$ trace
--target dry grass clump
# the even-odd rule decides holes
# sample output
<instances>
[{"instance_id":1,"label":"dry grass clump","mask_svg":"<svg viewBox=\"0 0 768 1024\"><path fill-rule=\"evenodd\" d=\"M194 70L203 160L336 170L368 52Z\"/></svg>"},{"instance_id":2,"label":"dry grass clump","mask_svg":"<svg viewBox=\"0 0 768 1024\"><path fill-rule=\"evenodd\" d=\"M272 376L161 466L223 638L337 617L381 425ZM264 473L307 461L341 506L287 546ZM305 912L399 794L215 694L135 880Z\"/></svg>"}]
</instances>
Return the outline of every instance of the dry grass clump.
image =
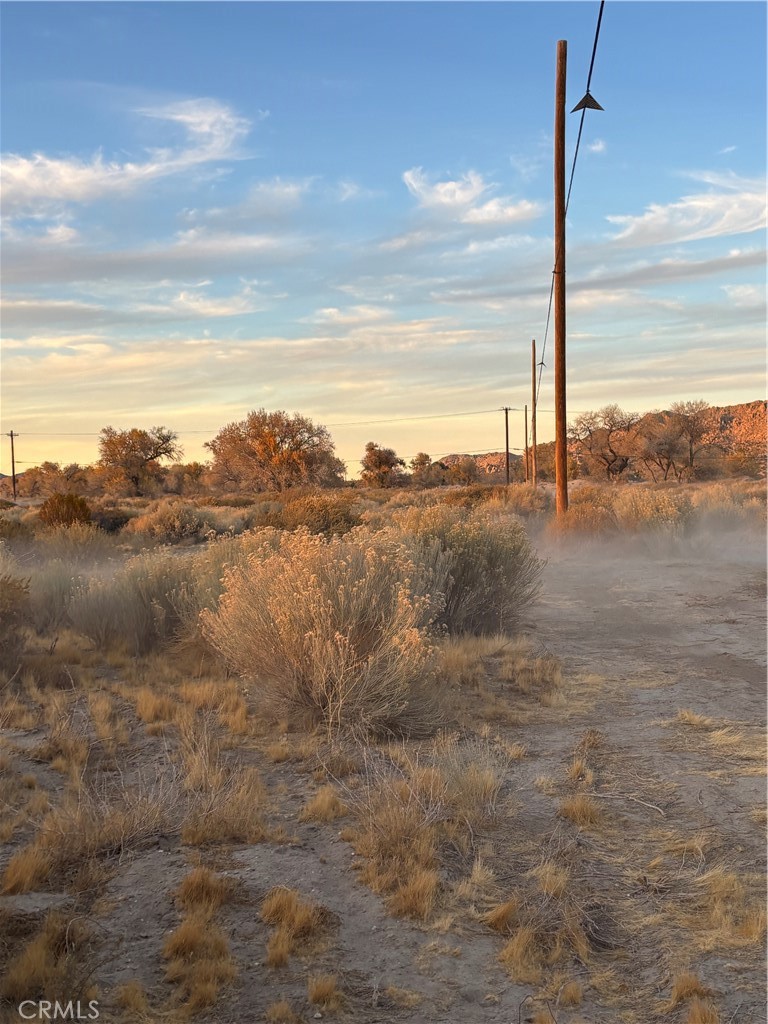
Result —
<instances>
[{"instance_id":1,"label":"dry grass clump","mask_svg":"<svg viewBox=\"0 0 768 1024\"><path fill-rule=\"evenodd\" d=\"M120 1008L136 1016L143 1016L149 1013L149 1005L145 989L139 981L133 980L119 986L115 992L115 1001Z\"/></svg>"},{"instance_id":2,"label":"dry grass clump","mask_svg":"<svg viewBox=\"0 0 768 1024\"><path fill-rule=\"evenodd\" d=\"M734 873L721 866L717 866L695 878L696 896L690 906L690 913L684 916L686 924L697 931L699 948L705 949L739 948L763 943L766 931L766 913L763 902L753 903L748 902L744 881Z\"/></svg>"},{"instance_id":3,"label":"dry grass clump","mask_svg":"<svg viewBox=\"0 0 768 1024\"><path fill-rule=\"evenodd\" d=\"M688 1008L688 1012L685 1020L685 1024L720 1024L720 1016L714 1004L708 1000L702 1000L695 996Z\"/></svg>"},{"instance_id":4,"label":"dry grass clump","mask_svg":"<svg viewBox=\"0 0 768 1024\"><path fill-rule=\"evenodd\" d=\"M536 984L541 981L543 974L543 967L545 959L545 951L541 944L539 935L533 926L526 924L521 924L512 934L501 951L498 958L508 971L516 983L523 984Z\"/></svg>"},{"instance_id":5,"label":"dry grass clump","mask_svg":"<svg viewBox=\"0 0 768 1024\"><path fill-rule=\"evenodd\" d=\"M167 723L174 721L179 706L170 697L156 693L149 687L142 687L133 694L137 716L146 724Z\"/></svg>"},{"instance_id":6,"label":"dry grass clump","mask_svg":"<svg viewBox=\"0 0 768 1024\"><path fill-rule=\"evenodd\" d=\"M478 691L488 675L487 665L492 658L502 652L509 643L509 638L501 634L482 636L465 635L447 637L440 646L439 655L439 673L449 684Z\"/></svg>"},{"instance_id":7,"label":"dry grass clump","mask_svg":"<svg viewBox=\"0 0 768 1024\"><path fill-rule=\"evenodd\" d=\"M568 870L552 861L548 860L528 871L528 875L535 879L542 893L556 899L562 898L566 892L570 878Z\"/></svg>"},{"instance_id":8,"label":"dry grass clump","mask_svg":"<svg viewBox=\"0 0 768 1024\"><path fill-rule=\"evenodd\" d=\"M559 1005L567 1007L576 1006L580 1005L583 999L583 989L579 982L574 980L563 985L560 991L558 1001Z\"/></svg>"},{"instance_id":9,"label":"dry grass clump","mask_svg":"<svg viewBox=\"0 0 768 1024\"><path fill-rule=\"evenodd\" d=\"M12 856L6 867L2 877L2 893L11 894L23 893L35 890L48 876L52 866L52 861L48 852L36 845L29 844L18 851Z\"/></svg>"},{"instance_id":10,"label":"dry grass clump","mask_svg":"<svg viewBox=\"0 0 768 1024\"><path fill-rule=\"evenodd\" d=\"M530 641L522 638L508 643L499 670L499 679L503 682L511 683L518 692L528 695L535 694L542 703L562 686L562 668L558 659L548 654L535 655Z\"/></svg>"},{"instance_id":11,"label":"dry grass clump","mask_svg":"<svg viewBox=\"0 0 768 1024\"><path fill-rule=\"evenodd\" d=\"M262 817L266 792L258 772L253 768L239 771L224 772L220 784L198 794L194 800L185 817L181 834L183 842L197 846L213 843L240 842L250 843L262 841L268 834Z\"/></svg>"},{"instance_id":12,"label":"dry grass clump","mask_svg":"<svg viewBox=\"0 0 768 1024\"><path fill-rule=\"evenodd\" d=\"M336 976L327 974L311 975L308 980L307 992L310 1003L319 1006L329 1012L340 1010L344 1003L343 995L339 989Z\"/></svg>"},{"instance_id":13,"label":"dry grass clump","mask_svg":"<svg viewBox=\"0 0 768 1024\"><path fill-rule=\"evenodd\" d=\"M295 890L284 887L276 887L269 892L262 903L260 917L267 924L275 928L267 943L267 964L272 967L279 967L285 964L293 953L302 948L310 948L321 937L329 922L329 915L325 908L303 901L299 893Z\"/></svg>"},{"instance_id":14,"label":"dry grass clump","mask_svg":"<svg viewBox=\"0 0 768 1024\"><path fill-rule=\"evenodd\" d=\"M681 724L689 726L695 729L704 729L708 730L715 727L716 722L712 719L686 708L687 709L679 709L676 716L676 720Z\"/></svg>"},{"instance_id":15,"label":"dry grass clump","mask_svg":"<svg viewBox=\"0 0 768 1024\"><path fill-rule=\"evenodd\" d=\"M441 796L433 797L417 788L402 777L384 777L375 781L361 797L349 795L358 817L358 827L349 833L356 850L367 861L360 867L362 880L375 891L386 895L389 908L397 916L408 916L423 920L429 917L434 907L439 887L439 875L436 869L439 838L437 824L441 811Z\"/></svg>"},{"instance_id":16,"label":"dry grass clump","mask_svg":"<svg viewBox=\"0 0 768 1024\"><path fill-rule=\"evenodd\" d=\"M265 1012L265 1019L268 1024L300 1024L300 1019L293 1011L289 1003L285 999L270 1005Z\"/></svg>"},{"instance_id":17,"label":"dry grass clump","mask_svg":"<svg viewBox=\"0 0 768 1024\"><path fill-rule=\"evenodd\" d=\"M202 613L204 635L241 675L255 679L262 696L279 715L320 724L331 734L343 730L366 734L403 730L434 713L426 688L432 672L433 649L426 632L432 602L414 593L409 581L415 569L399 547L386 547L364 533L326 539L300 531L275 538L268 536L244 567L233 567L225 574L225 590L216 613Z\"/></svg>"},{"instance_id":18,"label":"dry grass clump","mask_svg":"<svg viewBox=\"0 0 768 1024\"><path fill-rule=\"evenodd\" d=\"M221 906L231 900L234 892L234 884L232 880L220 875L202 865L193 869L182 881L175 895L176 901L180 907L188 911L201 911L211 915Z\"/></svg>"},{"instance_id":19,"label":"dry grass clump","mask_svg":"<svg viewBox=\"0 0 768 1024\"><path fill-rule=\"evenodd\" d=\"M232 981L236 976L237 970L231 956L228 942L223 932L211 919L210 914L205 910L194 910L184 918L178 927L169 935L164 944L162 954L168 962L165 974L166 980L177 986L177 997L183 1004L183 1010L192 1015L214 1004L222 985Z\"/></svg>"},{"instance_id":20,"label":"dry grass clump","mask_svg":"<svg viewBox=\"0 0 768 1024\"><path fill-rule=\"evenodd\" d=\"M84 968L83 959L87 954L88 934L80 919L71 919L58 912L49 912L40 930L8 965L0 985L0 996L15 1003L28 999L71 1000L91 998L93 993L87 985L88 970Z\"/></svg>"},{"instance_id":21,"label":"dry grass clump","mask_svg":"<svg viewBox=\"0 0 768 1024\"><path fill-rule=\"evenodd\" d=\"M434 796L440 796L449 816L471 826L492 822L496 817L498 800L503 780L503 766L497 752L491 744L481 739L459 743L456 737L447 736L433 744L430 761L442 785L440 789L433 789Z\"/></svg>"},{"instance_id":22,"label":"dry grass clump","mask_svg":"<svg viewBox=\"0 0 768 1024\"><path fill-rule=\"evenodd\" d=\"M109 753L114 753L117 748L125 745L129 742L130 736L129 730L118 714L115 703L108 693L101 691L88 694L88 700L91 719L96 735Z\"/></svg>"},{"instance_id":23,"label":"dry grass clump","mask_svg":"<svg viewBox=\"0 0 768 1024\"><path fill-rule=\"evenodd\" d=\"M596 825L601 821L603 814L602 810L591 797L584 793L578 793L562 800L558 809L558 815L583 828Z\"/></svg>"},{"instance_id":24,"label":"dry grass clump","mask_svg":"<svg viewBox=\"0 0 768 1024\"><path fill-rule=\"evenodd\" d=\"M705 999L714 994L711 990L705 987L694 972L687 971L677 974L673 982L669 1003L667 1007L670 1011L682 1002L698 997Z\"/></svg>"},{"instance_id":25,"label":"dry grass clump","mask_svg":"<svg viewBox=\"0 0 768 1024\"><path fill-rule=\"evenodd\" d=\"M316 794L305 804L299 815L299 821L315 821L330 822L347 814L348 810L340 799L337 792L333 786L328 785L320 788Z\"/></svg>"}]
</instances>

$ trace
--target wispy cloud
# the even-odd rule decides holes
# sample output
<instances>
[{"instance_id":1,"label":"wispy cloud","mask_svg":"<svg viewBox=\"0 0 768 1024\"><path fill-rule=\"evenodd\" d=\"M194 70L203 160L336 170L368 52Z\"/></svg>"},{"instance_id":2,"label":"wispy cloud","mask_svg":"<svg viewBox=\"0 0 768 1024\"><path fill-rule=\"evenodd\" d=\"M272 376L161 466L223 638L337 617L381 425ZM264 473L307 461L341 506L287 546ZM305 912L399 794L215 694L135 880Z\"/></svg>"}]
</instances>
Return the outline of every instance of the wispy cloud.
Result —
<instances>
[{"instance_id":1,"label":"wispy cloud","mask_svg":"<svg viewBox=\"0 0 768 1024\"><path fill-rule=\"evenodd\" d=\"M88 203L108 195L128 193L153 180L189 171L193 167L235 156L237 144L248 134L251 124L228 107L212 99L194 99L152 108L147 106L136 112L144 117L179 126L185 134L184 144L177 147L148 150L144 161L130 162L107 161L101 151L88 160L75 157L59 158L37 153L30 157L11 153L3 157L1 174L4 204L6 215L30 213L61 203Z\"/></svg>"},{"instance_id":2,"label":"wispy cloud","mask_svg":"<svg viewBox=\"0 0 768 1024\"><path fill-rule=\"evenodd\" d=\"M614 241L638 246L677 243L751 232L764 229L766 225L766 202L765 183L715 172L697 171L686 175L712 187L712 191L686 195L676 202L664 205L652 203L642 215L608 215L607 220L621 228Z\"/></svg>"},{"instance_id":3,"label":"wispy cloud","mask_svg":"<svg viewBox=\"0 0 768 1024\"><path fill-rule=\"evenodd\" d=\"M592 153L599 154L605 152L607 147L605 141L598 138L594 142L587 144L587 150Z\"/></svg>"},{"instance_id":4,"label":"wispy cloud","mask_svg":"<svg viewBox=\"0 0 768 1024\"><path fill-rule=\"evenodd\" d=\"M477 172L469 171L458 179L431 183L421 167L414 167L403 173L403 182L422 207L434 210L457 211L465 210L488 190L489 186Z\"/></svg>"}]
</instances>

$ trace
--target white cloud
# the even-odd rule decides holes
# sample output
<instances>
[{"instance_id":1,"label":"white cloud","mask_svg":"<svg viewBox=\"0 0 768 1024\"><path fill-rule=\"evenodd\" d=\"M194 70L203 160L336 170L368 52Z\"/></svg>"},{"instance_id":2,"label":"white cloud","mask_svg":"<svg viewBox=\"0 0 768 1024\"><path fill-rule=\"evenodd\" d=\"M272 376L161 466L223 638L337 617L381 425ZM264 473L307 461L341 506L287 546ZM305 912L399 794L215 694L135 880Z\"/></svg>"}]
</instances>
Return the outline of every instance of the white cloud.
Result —
<instances>
[{"instance_id":1,"label":"white cloud","mask_svg":"<svg viewBox=\"0 0 768 1024\"><path fill-rule=\"evenodd\" d=\"M422 206L429 209L460 210L469 206L484 193L489 187L478 173L470 171L457 180L450 180L431 184L421 167L415 167L403 173L403 180L409 190Z\"/></svg>"},{"instance_id":2,"label":"white cloud","mask_svg":"<svg viewBox=\"0 0 768 1024\"><path fill-rule=\"evenodd\" d=\"M503 198L496 198L490 200L478 207L470 208L461 218L464 223L473 224L508 224L532 219L540 215L542 207L539 203L527 200L521 200L515 203Z\"/></svg>"},{"instance_id":3,"label":"white cloud","mask_svg":"<svg viewBox=\"0 0 768 1024\"><path fill-rule=\"evenodd\" d=\"M88 160L75 157L57 158L38 153L30 157L14 154L4 155L1 170L4 207L7 214L30 212L58 203L87 203L107 195L128 193L147 182L187 171L196 166L236 156L236 144L249 132L250 123L227 107L211 99L195 99L138 111L142 116L181 126L186 136L185 145L148 151L145 161L127 162L106 161L100 152Z\"/></svg>"},{"instance_id":4,"label":"white cloud","mask_svg":"<svg viewBox=\"0 0 768 1024\"><path fill-rule=\"evenodd\" d=\"M604 140L598 138L593 142L588 144L587 148L589 152L598 154L606 151L606 144Z\"/></svg>"},{"instance_id":5,"label":"white cloud","mask_svg":"<svg viewBox=\"0 0 768 1024\"><path fill-rule=\"evenodd\" d=\"M622 228L614 240L639 246L676 243L743 233L764 229L766 225L766 199L764 183L714 172L694 172L688 175L719 190L683 196L679 201L664 205L651 204L642 215L609 215L606 220Z\"/></svg>"},{"instance_id":6,"label":"white cloud","mask_svg":"<svg viewBox=\"0 0 768 1024\"><path fill-rule=\"evenodd\" d=\"M718 150L718 155L727 155L737 150L737 146L733 145L730 145Z\"/></svg>"},{"instance_id":7,"label":"white cloud","mask_svg":"<svg viewBox=\"0 0 768 1024\"><path fill-rule=\"evenodd\" d=\"M728 298L735 306L744 307L761 307L765 305L766 299L766 292L765 287L750 285L725 285L721 288L726 294Z\"/></svg>"}]
</instances>

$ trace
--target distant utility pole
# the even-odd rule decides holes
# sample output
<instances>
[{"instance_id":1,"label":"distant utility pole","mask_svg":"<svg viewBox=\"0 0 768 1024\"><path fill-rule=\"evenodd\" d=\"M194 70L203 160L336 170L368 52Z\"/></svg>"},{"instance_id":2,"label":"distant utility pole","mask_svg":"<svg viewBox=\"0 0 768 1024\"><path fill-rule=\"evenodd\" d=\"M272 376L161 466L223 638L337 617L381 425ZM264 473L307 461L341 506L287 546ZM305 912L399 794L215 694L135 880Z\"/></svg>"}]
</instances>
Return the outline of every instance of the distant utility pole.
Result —
<instances>
[{"instance_id":1,"label":"distant utility pole","mask_svg":"<svg viewBox=\"0 0 768 1024\"><path fill-rule=\"evenodd\" d=\"M525 420L524 426L525 430L524 451L524 458L525 464L524 468L525 472L525 482L529 483L529 457L528 434L528 407L527 404L524 406Z\"/></svg>"},{"instance_id":2,"label":"distant utility pole","mask_svg":"<svg viewBox=\"0 0 768 1024\"><path fill-rule=\"evenodd\" d=\"M10 438L11 444L12 481L12 491L14 502L17 497L17 483L15 461L14 438L18 436L12 429L8 434Z\"/></svg>"},{"instance_id":3,"label":"distant utility pole","mask_svg":"<svg viewBox=\"0 0 768 1024\"><path fill-rule=\"evenodd\" d=\"M532 403L531 426L531 482L534 488L537 487L537 391L536 369L537 371L536 354L536 343L534 338L532 341Z\"/></svg>"},{"instance_id":4,"label":"distant utility pole","mask_svg":"<svg viewBox=\"0 0 768 1024\"><path fill-rule=\"evenodd\" d=\"M509 426L508 419L509 407L502 407L505 415L505 442L506 456L505 461L506 483L508 486L510 483L510 459L509 436Z\"/></svg>"},{"instance_id":5,"label":"distant utility pole","mask_svg":"<svg viewBox=\"0 0 768 1024\"><path fill-rule=\"evenodd\" d=\"M557 42L554 148L554 231L555 235L554 298L554 357L556 510L558 517L564 515L568 507L567 457L566 380L566 226L565 119L567 43L564 39Z\"/></svg>"}]
</instances>

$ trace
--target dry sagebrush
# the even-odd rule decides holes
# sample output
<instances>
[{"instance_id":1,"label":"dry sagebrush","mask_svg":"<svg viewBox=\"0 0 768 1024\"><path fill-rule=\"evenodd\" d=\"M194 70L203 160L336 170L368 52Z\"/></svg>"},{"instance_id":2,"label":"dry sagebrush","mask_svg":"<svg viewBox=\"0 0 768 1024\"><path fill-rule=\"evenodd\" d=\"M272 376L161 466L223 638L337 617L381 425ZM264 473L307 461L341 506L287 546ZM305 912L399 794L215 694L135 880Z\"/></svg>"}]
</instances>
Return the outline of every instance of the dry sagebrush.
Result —
<instances>
[{"instance_id":1,"label":"dry sagebrush","mask_svg":"<svg viewBox=\"0 0 768 1024\"><path fill-rule=\"evenodd\" d=\"M524 527L516 517L498 510L473 510L439 505L425 508L409 508L394 514L392 527L383 532L394 542L402 542L422 574L426 574L429 586L435 587L445 595L445 606L439 621L451 634L465 632L482 634L515 630L522 611L537 594L544 563L536 555L529 543Z\"/></svg>"},{"instance_id":2,"label":"dry sagebrush","mask_svg":"<svg viewBox=\"0 0 768 1024\"><path fill-rule=\"evenodd\" d=\"M394 731L415 723L421 713L424 685L432 674L433 648L426 631L435 606L427 595L415 595L410 583L415 567L401 549L378 544L367 534L328 538L299 531L280 536L277 548L269 538L243 567L231 567L225 575L225 591L216 612L204 611L201 617L203 633L241 675L254 679L265 697L280 714L322 724L331 732L344 729L362 733Z\"/></svg>"}]
</instances>

